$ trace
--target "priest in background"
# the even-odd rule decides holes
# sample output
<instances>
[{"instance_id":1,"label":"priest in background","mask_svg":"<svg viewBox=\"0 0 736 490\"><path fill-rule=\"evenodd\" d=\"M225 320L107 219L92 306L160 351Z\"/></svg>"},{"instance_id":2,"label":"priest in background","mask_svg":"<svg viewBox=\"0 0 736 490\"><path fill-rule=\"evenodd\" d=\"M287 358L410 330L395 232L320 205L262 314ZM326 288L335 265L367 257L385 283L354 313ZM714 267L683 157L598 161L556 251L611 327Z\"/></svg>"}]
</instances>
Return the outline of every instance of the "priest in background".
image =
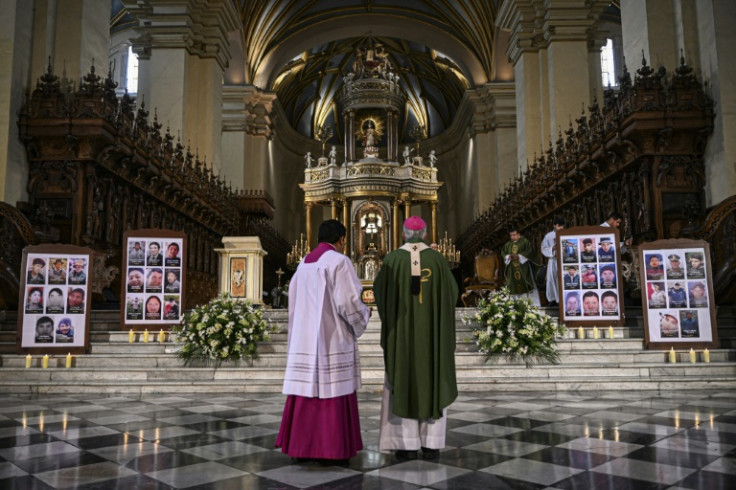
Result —
<instances>
[{"instance_id":1,"label":"priest in background","mask_svg":"<svg viewBox=\"0 0 736 490\"><path fill-rule=\"evenodd\" d=\"M356 392L362 386L357 338L362 336L372 312L361 300L362 286L350 259L343 254L346 232L345 228L338 220L328 220L321 224L318 233L319 244L299 265L289 285L289 325L286 370L283 391L287 396L276 447L281 447L282 452L298 460L337 460L343 464L363 448Z\"/></svg>"},{"instance_id":2,"label":"priest in background","mask_svg":"<svg viewBox=\"0 0 736 490\"><path fill-rule=\"evenodd\" d=\"M514 296L529 296L535 306L540 306L539 296L536 287L532 266L533 249L530 241L521 235L517 228L512 228L509 232L510 240L502 247L502 254L506 266L505 273L506 284L509 289L510 294Z\"/></svg>"},{"instance_id":3,"label":"priest in background","mask_svg":"<svg viewBox=\"0 0 736 490\"><path fill-rule=\"evenodd\" d=\"M542 255L548 259L546 274L546 297L550 306L557 306L559 302L558 273L558 265L556 255L556 233L564 228L564 220L558 217L553 220L553 230L547 233L542 241L541 248Z\"/></svg>"},{"instance_id":4,"label":"priest in background","mask_svg":"<svg viewBox=\"0 0 736 490\"><path fill-rule=\"evenodd\" d=\"M455 362L455 306L458 296L458 288L445 257L425 244L426 224L421 218L414 216L406 220L403 227L404 245L386 256L374 283L375 300L382 323L381 344L384 355L385 376L381 412L381 423L379 437L379 451L395 451L398 460L416 459L421 447L423 459L437 459L441 448L445 447L446 425L446 409L457 397Z\"/></svg>"}]
</instances>

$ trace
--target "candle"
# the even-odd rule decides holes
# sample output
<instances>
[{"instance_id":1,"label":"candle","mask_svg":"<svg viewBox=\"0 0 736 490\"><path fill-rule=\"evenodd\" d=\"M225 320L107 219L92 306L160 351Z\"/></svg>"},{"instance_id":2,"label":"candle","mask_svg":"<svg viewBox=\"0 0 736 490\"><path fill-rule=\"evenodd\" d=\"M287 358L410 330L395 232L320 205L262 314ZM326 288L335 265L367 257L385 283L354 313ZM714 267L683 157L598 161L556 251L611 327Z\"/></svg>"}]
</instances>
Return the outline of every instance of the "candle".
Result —
<instances>
[{"instance_id":1,"label":"candle","mask_svg":"<svg viewBox=\"0 0 736 490\"><path fill-rule=\"evenodd\" d=\"M135 334L133 329L130 329L128 338L129 342L129 343L133 343L135 339Z\"/></svg>"},{"instance_id":2,"label":"candle","mask_svg":"<svg viewBox=\"0 0 736 490\"><path fill-rule=\"evenodd\" d=\"M584 339L585 337L585 332L582 326L581 325L578 329L578 338L580 339Z\"/></svg>"},{"instance_id":3,"label":"candle","mask_svg":"<svg viewBox=\"0 0 736 490\"><path fill-rule=\"evenodd\" d=\"M165 334L163 329L161 329L159 335L159 343L163 343L165 338Z\"/></svg>"},{"instance_id":4,"label":"candle","mask_svg":"<svg viewBox=\"0 0 736 490\"><path fill-rule=\"evenodd\" d=\"M594 339L598 339L599 338L599 334L598 329L595 325L593 328L593 337Z\"/></svg>"},{"instance_id":5,"label":"candle","mask_svg":"<svg viewBox=\"0 0 736 490\"><path fill-rule=\"evenodd\" d=\"M25 368L31 368L32 360L32 356L29 354L28 354L25 359Z\"/></svg>"},{"instance_id":6,"label":"candle","mask_svg":"<svg viewBox=\"0 0 736 490\"><path fill-rule=\"evenodd\" d=\"M708 349L706 348L703 353L703 361L706 363L710 363L710 354Z\"/></svg>"},{"instance_id":7,"label":"candle","mask_svg":"<svg viewBox=\"0 0 736 490\"><path fill-rule=\"evenodd\" d=\"M695 363L696 361L696 354L693 349L694 348L691 348L689 354L689 358L691 363Z\"/></svg>"},{"instance_id":8,"label":"candle","mask_svg":"<svg viewBox=\"0 0 736 490\"><path fill-rule=\"evenodd\" d=\"M49 356L46 354L45 354L42 359L42 366L44 369L49 367Z\"/></svg>"},{"instance_id":9,"label":"candle","mask_svg":"<svg viewBox=\"0 0 736 490\"><path fill-rule=\"evenodd\" d=\"M614 337L614 330L612 326L609 326L608 329L608 333L609 339L613 339Z\"/></svg>"},{"instance_id":10,"label":"candle","mask_svg":"<svg viewBox=\"0 0 736 490\"><path fill-rule=\"evenodd\" d=\"M72 366L72 356L69 352L66 357L66 365L65 363L66 368L71 368Z\"/></svg>"},{"instance_id":11,"label":"candle","mask_svg":"<svg viewBox=\"0 0 736 490\"><path fill-rule=\"evenodd\" d=\"M669 362L672 363L676 363L676 354L673 347L672 347L669 353Z\"/></svg>"},{"instance_id":12,"label":"candle","mask_svg":"<svg viewBox=\"0 0 736 490\"><path fill-rule=\"evenodd\" d=\"M146 343L149 341L149 333L147 329L144 330L143 338L143 342Z\"/></svg>"}]
</instances>

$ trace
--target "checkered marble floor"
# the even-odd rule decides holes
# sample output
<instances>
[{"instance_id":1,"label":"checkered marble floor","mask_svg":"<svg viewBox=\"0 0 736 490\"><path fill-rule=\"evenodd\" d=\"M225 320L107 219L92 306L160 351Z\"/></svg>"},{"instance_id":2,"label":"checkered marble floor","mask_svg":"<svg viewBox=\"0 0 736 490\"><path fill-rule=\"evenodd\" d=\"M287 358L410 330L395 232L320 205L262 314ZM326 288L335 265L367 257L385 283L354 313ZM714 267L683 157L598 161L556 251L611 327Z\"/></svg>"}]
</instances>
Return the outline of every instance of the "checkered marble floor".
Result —
<instances>
[{"instance_id":1,"label":"checkered marble floor","mask_svg":"<svg viewBox=\"0 0 736 490\"><path fill-rule=\"evenodd\" d=\"M343 489L358 490L465 489L736 489L736 392L689 391L681 392L543 393L467 393L449 408L447 444L438 461L397 461L393 455L377 452L380 394L360 393L359 398L365 449L345 467L309 463L297 464L273 448L285 397L268 394L127 396L53 395L28 396L0 395L0 488L157 489L182 488L211 489Z\"/></svg>"}]
</instances>

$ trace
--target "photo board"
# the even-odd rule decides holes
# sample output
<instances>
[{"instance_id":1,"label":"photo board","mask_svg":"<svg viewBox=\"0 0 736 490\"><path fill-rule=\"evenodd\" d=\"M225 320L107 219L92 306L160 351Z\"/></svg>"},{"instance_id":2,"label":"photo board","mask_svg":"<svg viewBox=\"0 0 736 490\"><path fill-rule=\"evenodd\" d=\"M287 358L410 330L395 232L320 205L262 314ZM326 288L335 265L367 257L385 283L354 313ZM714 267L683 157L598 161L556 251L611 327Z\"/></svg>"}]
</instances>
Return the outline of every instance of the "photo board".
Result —
<instances>
[{"instance_id":1,"label":"photo board","mask_svg":"<svg viewBox=\"0 0 736 490\"><path fill-rule=\"evenodd\" d=\"M178 324L183 318L186 262L186 233L160 229L139 229L126 232L123 239L123 271L121 294L121 325L123 329L161 328L167 325Z\"/></svg>"},{"instance_id":2,"label":"photo board","mask_svg":"<svg viewBox=\"0 0 736 490\"><path fill-rule=\"evenodd\" d=\"M640 278L643 311L645 326L645 342L649 349L671 349L716 347L718 343L709 244L700 240L672 239L645 243L639 248Z\"/></svg>"},{"instance_id":3,"label":"photo board","mask_svg":"<svg viewBox=\"0 0 736 490\"><path fill-rule=\"evenodd\" d=\"M570 327L587 326L603 327L624 325L624 308L620 253L621 246L617 227L586 226L563 229L557 232L558 285L560 293L560 321Z\"/></svg>"},{"instance_id":4,"label":"photo board","mask_svg":"<svg viewBox=\"0 0 736 490\"><path fill-rule=\"evenodd\" d=\"M93 251L89 248L58 244L27 246L23 249L18 319L18 353L37 354L59 352L78 354L86 353L89 348L89 331L91 304L91 287Z\"/></svg>"}]
</instances>

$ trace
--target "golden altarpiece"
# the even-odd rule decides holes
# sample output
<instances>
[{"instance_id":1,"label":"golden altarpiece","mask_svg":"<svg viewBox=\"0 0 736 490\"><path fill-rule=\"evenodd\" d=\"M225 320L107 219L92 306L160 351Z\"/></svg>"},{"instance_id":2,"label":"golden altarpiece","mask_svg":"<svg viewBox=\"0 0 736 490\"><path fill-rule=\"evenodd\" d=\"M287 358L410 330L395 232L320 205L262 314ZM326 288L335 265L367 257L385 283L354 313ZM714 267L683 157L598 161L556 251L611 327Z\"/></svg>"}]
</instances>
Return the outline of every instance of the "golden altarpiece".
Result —
<instances>
[{"instance_id":1,"label":"golden altarpiece","mask_svg":"<svg viewBox=\"0 0 736 490\"><path fill-rule=\"evenodd\" d=\"M437 179L436 159L432 151L426 159L419 156L419 135L413 148L404 145L399 161L399 130L406 106L406 97L401 87L400 77L394 73L383 46L370 41L356 50L356 58L351 71L344 78L338 99L344 122L344 147L345 161L338 165L334 146L328 157L319 157L315 166L311 155L307 154L304 183L300 185L305 194L307 244L310 249L312 211L317 206L330 206L332 218L341 220L347 227L345 254L352 258L358 275L366 286L371 284L386 253L401 246L401 223L413 213L424 214L429 224L428 239L437 243L437 220L436 211L438 191L442 185Z\"/></svg>"}]
</instances>

